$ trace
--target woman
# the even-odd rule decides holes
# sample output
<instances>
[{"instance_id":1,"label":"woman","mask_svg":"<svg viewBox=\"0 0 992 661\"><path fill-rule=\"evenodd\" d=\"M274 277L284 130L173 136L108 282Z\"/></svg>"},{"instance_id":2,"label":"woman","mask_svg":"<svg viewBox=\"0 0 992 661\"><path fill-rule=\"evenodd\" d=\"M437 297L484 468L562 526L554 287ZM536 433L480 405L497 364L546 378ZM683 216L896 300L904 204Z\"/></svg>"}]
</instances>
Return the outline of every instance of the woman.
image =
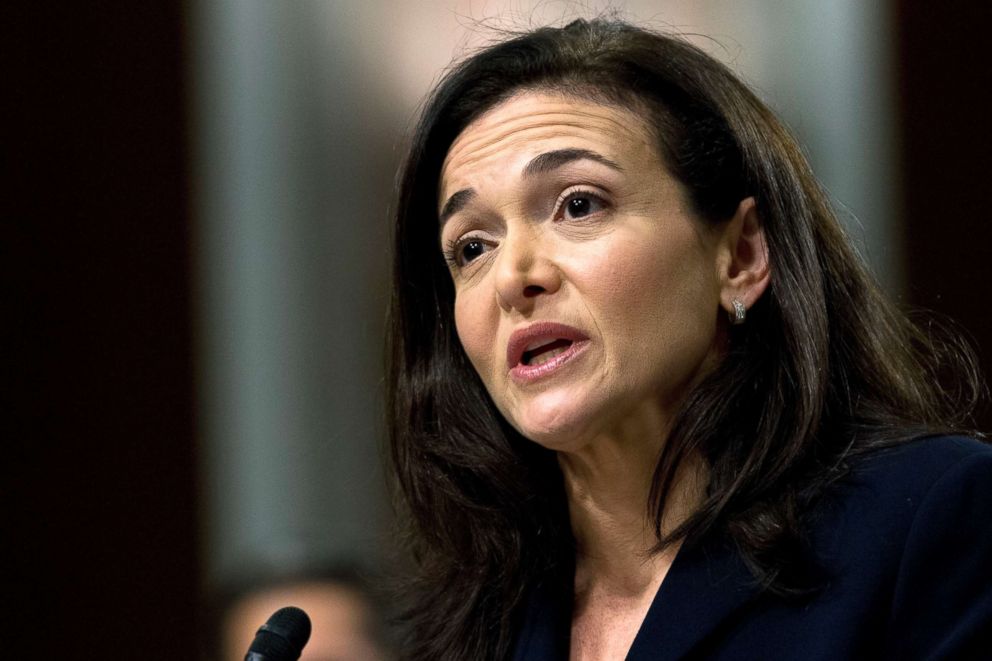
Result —
<instances>
[{"instance_id":1,"label":"woman","mask_svg":"<svg viewBox=\"0 0 992 661\"><path fill-rule=\"evenodd\" d=\"M992 551L992 536L967 517L990 515L992 450L974 440L941 436L963 425L980 387L964 351L920 332L885 300L852 251L794 140L761 102L723 66L685 42L616 22L599 20L534 31L481 51L447 73L426 106L403 173L397 212L390 404L392 457L415 564L410 587L408 658L831 658L885 654L908 657L963 654L991 627L992 593L982 557ZM954 390L938 386L936 376L951 369Z\"/></svg>"}]
</instances>

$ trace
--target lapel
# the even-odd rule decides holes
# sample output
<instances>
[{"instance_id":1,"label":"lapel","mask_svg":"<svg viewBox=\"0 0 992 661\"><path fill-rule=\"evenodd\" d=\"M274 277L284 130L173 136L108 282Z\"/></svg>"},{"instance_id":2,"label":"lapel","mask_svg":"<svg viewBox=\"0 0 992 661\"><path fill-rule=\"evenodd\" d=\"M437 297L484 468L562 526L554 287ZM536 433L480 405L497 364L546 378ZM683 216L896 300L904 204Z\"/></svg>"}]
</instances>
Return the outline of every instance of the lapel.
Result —
<instances>
[{"instance_id":1,"label":"lapel","mask_svg":"<svg viewBox=\"0 0 992 661\"><path fill-rule=\"evenodd\" d=\"M654 661L684 658L731 614L759 594L759 589L739 554L731 544L711 542L680 550L654 599L626 657L628 661ZM572 597L570 590L546 584L535 588L528 598L513 656L514 661L547 661L568 659Z\"/></svg>"},{"instance_id":2,"label":"lapel","mask_svg":"<svg viewBox=\"0 0 992 661\"><path fill-rule=\"evenodd\" d=\"M684 658L734 612L759 594L760 589L737 550L729 542L713 541L688 549L681 549L655 597L627 655L627 661L640 661Z\"/></svg>"}]
</instances>

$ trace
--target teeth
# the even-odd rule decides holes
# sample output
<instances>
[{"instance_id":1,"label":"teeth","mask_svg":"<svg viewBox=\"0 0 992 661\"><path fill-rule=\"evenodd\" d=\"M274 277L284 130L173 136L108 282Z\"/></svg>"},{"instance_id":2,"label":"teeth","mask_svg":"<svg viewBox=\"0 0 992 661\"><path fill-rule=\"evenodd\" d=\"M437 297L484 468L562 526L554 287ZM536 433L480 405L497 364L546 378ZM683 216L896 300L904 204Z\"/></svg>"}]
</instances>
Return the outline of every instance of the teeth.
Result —
<instances>
[{"instance_id":1,"label":"teeth","mask_svg":"<svg viewBox=\"0 0 992 661\"><path fill-rule=\"evenodd\" d=\"M529 364L533 366L539 365L544 363L558 355L562 354L568 347L560 347L562 348L557 348L537 356L532 359Z\"/></svg>"},{"instance_id":2,"label":"teeth","mask_svg":"<svg viewBox=\"0 0 992 661\"><path fill-rule=\"evenodd\" d=\"M534 342L528 345L525 349L526 352L532 352L537 349L541 347L552 343L558 340L557 338L549 338L551 339L539 340Z\"/></svg>"}]
</instances>

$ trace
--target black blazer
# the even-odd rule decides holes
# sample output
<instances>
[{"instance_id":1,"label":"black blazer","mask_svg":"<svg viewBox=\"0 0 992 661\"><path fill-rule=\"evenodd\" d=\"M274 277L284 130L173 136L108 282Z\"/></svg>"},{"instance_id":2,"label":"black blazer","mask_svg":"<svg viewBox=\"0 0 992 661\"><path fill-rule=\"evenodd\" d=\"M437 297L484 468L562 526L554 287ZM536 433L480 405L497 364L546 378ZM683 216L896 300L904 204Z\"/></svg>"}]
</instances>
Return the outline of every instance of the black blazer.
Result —
<instances>
[{"instance_id":1,"label":"black blazer","mask_svg":"<svg viewBox=\"0 0 992 661\"><path fill-rule=\"evenodd\" d=\"M811 538L815 555L828 577L824 589L806 603L790 603L757 588L739 554L726 544L710 542L678 554L654 600L627 656L630 661L693 658L718 659L992 659L992 447L963 437L931 437L875 453L857 463L848 477L834 486L815 512ZM530 591L513 651L515 661L568 659L572 594L545 586Z\"/></svg>"}]
</instances>

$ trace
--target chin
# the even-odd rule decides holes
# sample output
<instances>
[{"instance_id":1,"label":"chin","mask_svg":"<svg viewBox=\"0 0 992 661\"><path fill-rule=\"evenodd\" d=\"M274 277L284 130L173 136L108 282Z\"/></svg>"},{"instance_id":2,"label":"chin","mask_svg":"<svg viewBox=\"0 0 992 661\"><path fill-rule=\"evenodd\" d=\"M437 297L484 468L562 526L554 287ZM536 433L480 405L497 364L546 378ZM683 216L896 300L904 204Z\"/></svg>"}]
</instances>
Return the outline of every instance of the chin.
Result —
<instances>
[{"instance_id":1,"label":"chin","mask_svg":"<svg viewBox=\"0 0 992 661\"><path fill-rule=\"evenodd\" d=\"M548 449L556 451L567 451L576 448L589 436L598 417L595 413L598 407L580 403L582 399L565 393L547 394L540 395L519 408L510 418L511 424L526 438Z\"/></svg>"}]
</instances>

